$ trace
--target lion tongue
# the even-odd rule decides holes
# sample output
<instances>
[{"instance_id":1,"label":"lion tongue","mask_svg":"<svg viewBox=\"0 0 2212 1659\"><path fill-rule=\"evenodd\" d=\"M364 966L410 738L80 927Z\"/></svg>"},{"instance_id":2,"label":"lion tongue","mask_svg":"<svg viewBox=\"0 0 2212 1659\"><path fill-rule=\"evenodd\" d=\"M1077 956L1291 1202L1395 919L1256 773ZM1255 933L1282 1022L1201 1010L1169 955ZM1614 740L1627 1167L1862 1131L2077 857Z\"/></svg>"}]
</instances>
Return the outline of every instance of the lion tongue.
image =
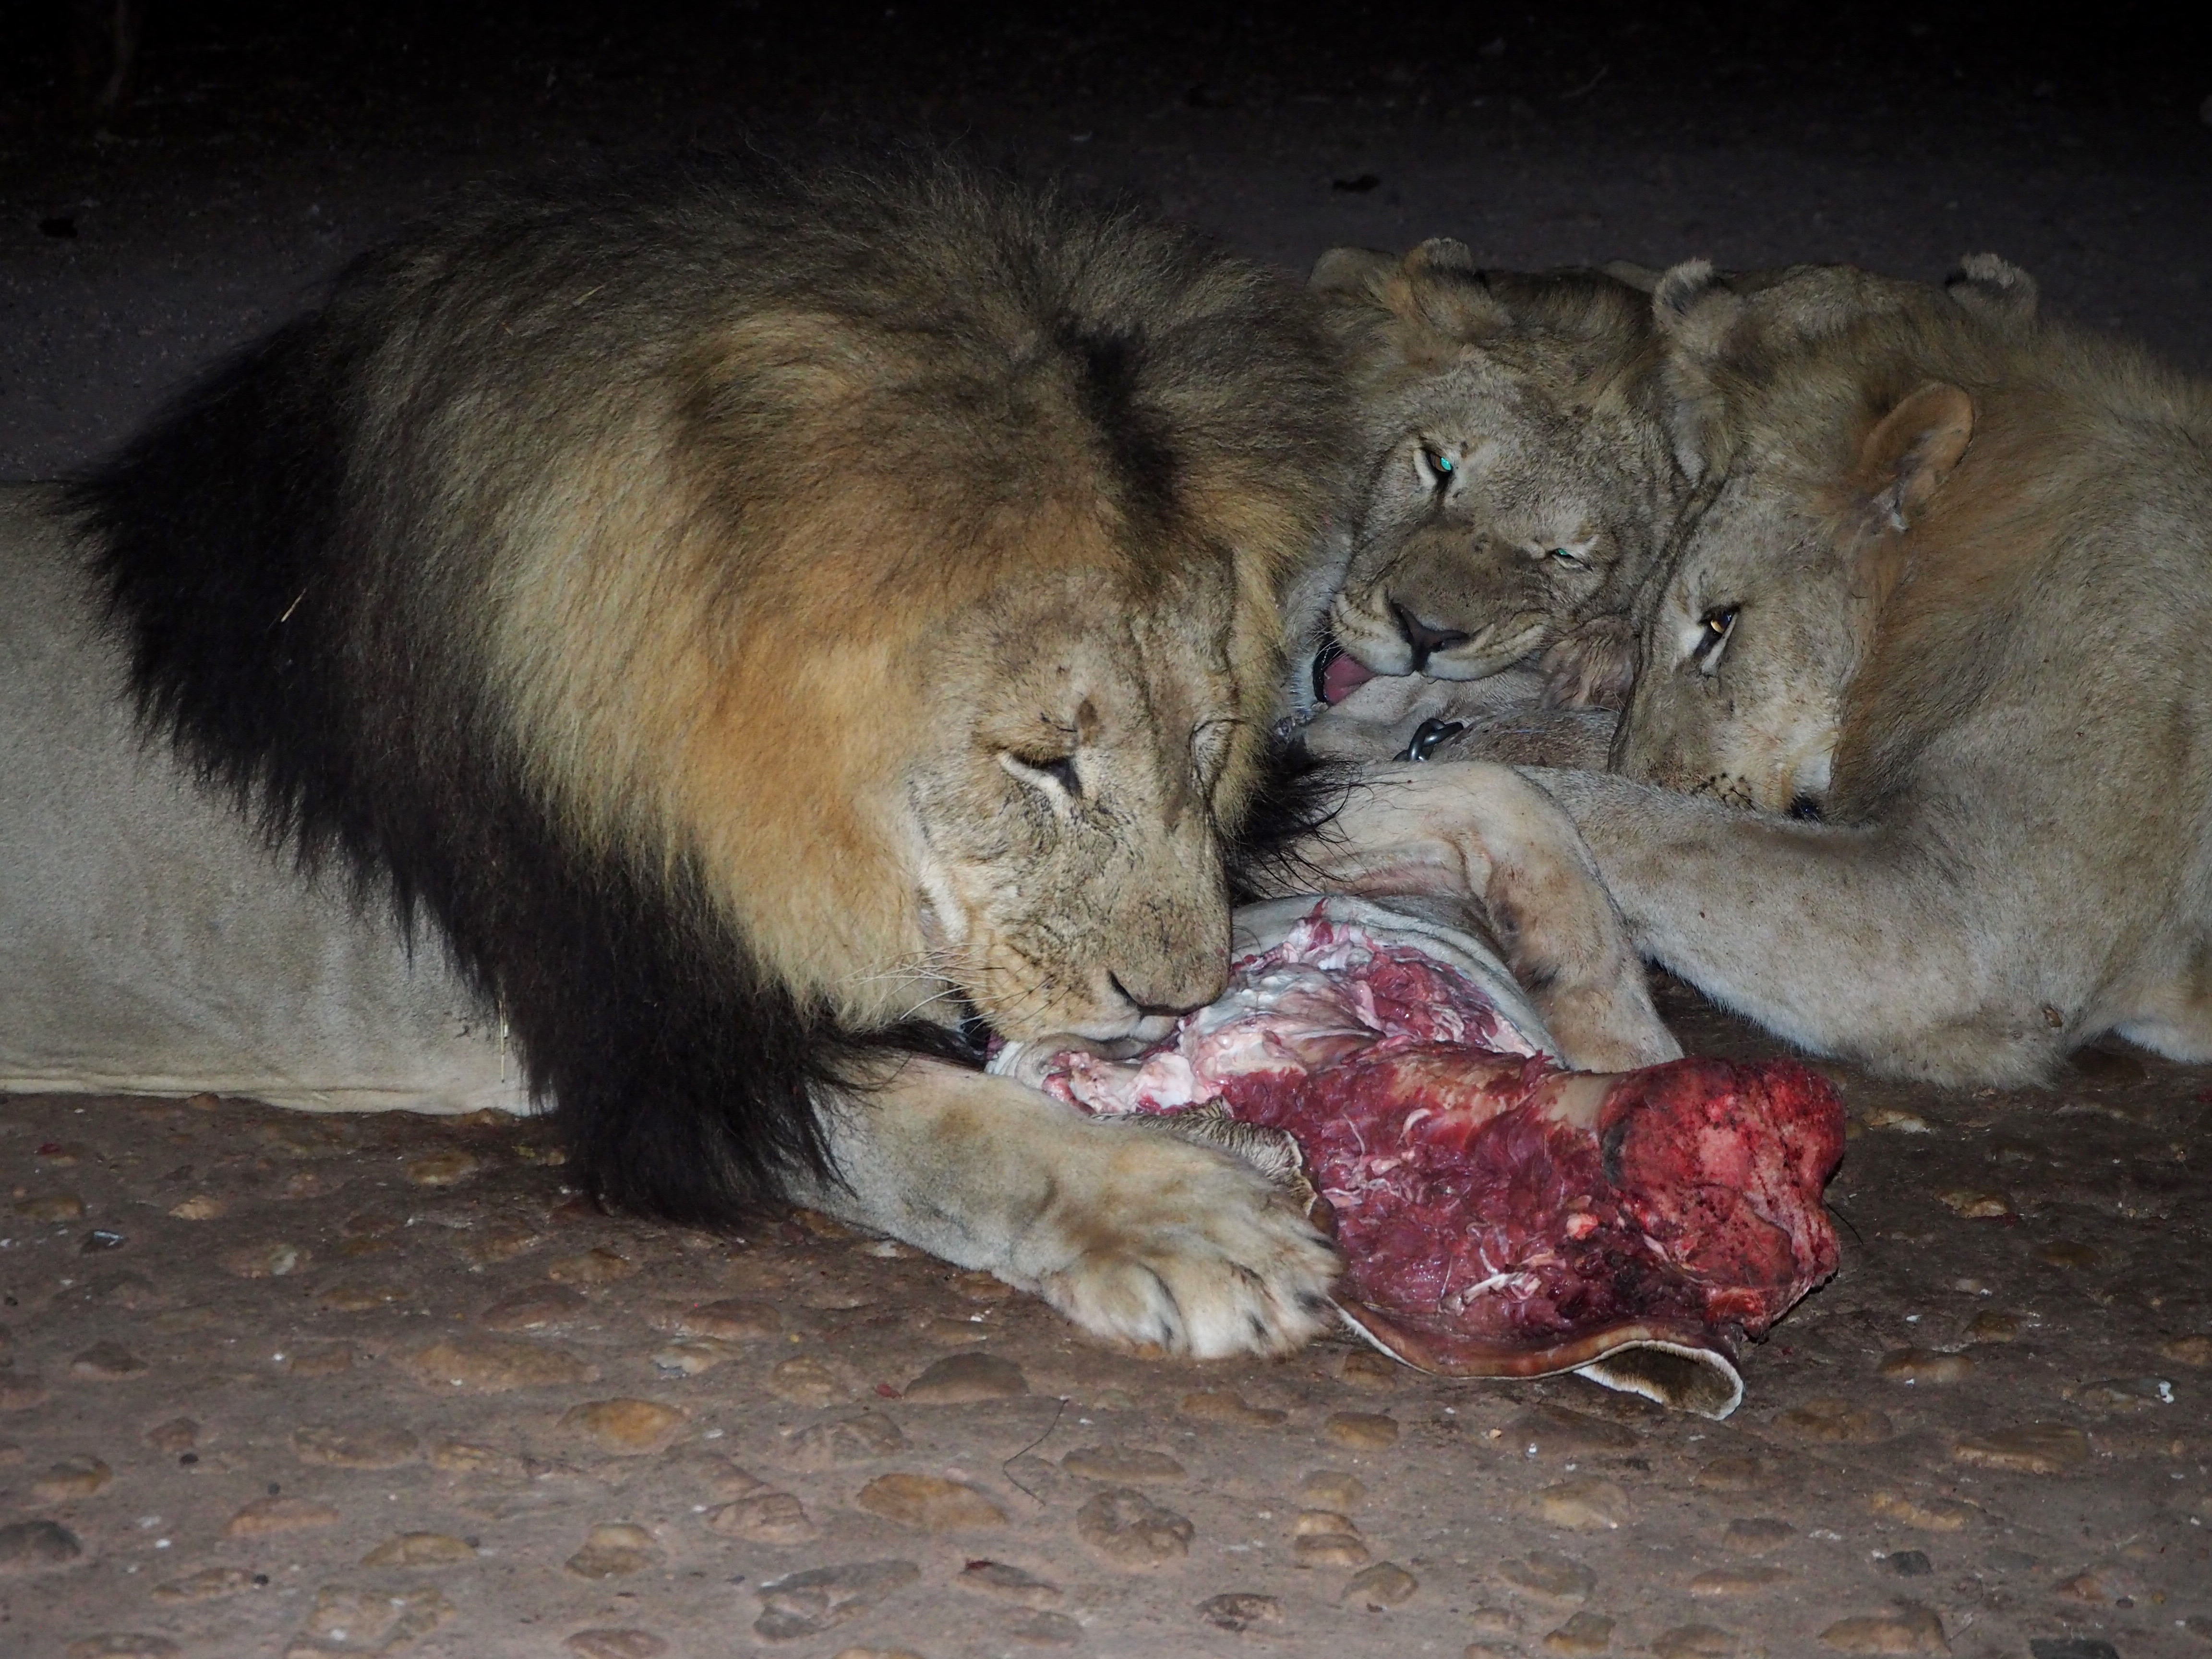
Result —
<instances>
[{"instance_id":1,"label":"lion tongue","mask_svg":"<svg viewBox=\"0 0 2212 1659\"><path fill-rule=\"evenodd\" d=\"M1336 704L1359 685L1376 677L1374 672L1349 654L1339 654L1330 661L1324 670L1321 687L1322 700L1331 705Z\"/></svg>"}]
</instances>

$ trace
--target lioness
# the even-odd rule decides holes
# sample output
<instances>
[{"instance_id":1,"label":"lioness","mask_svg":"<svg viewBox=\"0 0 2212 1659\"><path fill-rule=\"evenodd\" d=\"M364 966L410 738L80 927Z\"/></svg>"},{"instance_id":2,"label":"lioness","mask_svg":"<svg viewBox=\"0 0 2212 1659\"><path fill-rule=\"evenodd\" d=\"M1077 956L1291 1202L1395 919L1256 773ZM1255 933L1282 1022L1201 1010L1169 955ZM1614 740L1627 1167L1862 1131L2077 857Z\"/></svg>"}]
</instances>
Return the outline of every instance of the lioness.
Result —
<instances>
[{"instance_id":1,"label":"lioness","mask_svg":"<svg viewBox=\"0 0 2212 1659\"><path fill-rule=\"evenodd\" d=\"M1334 640L1352 660L1324 656L1312 695L1335 702L1372 674L1480 679L1539 650L1547 709L1620 708L1635 678L1639 647L1631 601L1670 554L1685 516L1702 504L1707 461L1697 446L1676 446L1668 421L1665 362L1650 307L1660 273L1632 264L1535 275L1476 271L1463 245L1439 239L1403 257L1343 247L1323 256L1312 276L1352 348L1368 463L1352 563L1329 613ZM1863 314L1934 302L1935 289L1842 266L1800 265L1727 274L1727 286L1750 298L1762 325L1819 337ZM1948 284L1953 302L1996 319L2032 318L2036 295L2024 272L1979 255ZM1413 714L1467 723L1498 700L1485 693L1462 710L1448 688L1365 692L1366 717L1397 726ZM1590 746L1588 725L1528 713L1571 765ZM1483 750L1488 758L1520 759L1510 742Z\"/></svg>"},{"instance_id":2,"label":"lioness","mask_svg":"<svg viewBox=\"0 0 2212 1659\"><path fill-rule=\"evenodd\" d=\"M1670 454L1660 405L1659 351L1645 294L1607 273L1577 270L1529 275L1478 270L1462 243L1437 238L1403 256L1342 247L1322 256L1311 276L1353 349L1366 468L1350 568L1329 611L1334 640L1349 657L1322 663L1315 695L1334 702L1370 673L1477 680L1546 650L1547 695L1555 705L1618 705L1635 671L1628 600L1657 560L1690 485Z\"/></svg>"},{"instance_id":3,"label":"lioness","mask_svg":"<svg viewBox=\"0 0 2212 1659\"><path fill-rule=\"evenodd\" d=\"M1819 366L1797 394L1823 397L1827 354L1797 354L1797 345L1892 312L1933 312L1937 329L1955 331L1958 309L2000 331L2035 322L2035 278L1993 254L1972 254L1940 290L1838 268L1807 270L1804 281L1756 291L1741 305L1710 305L1704 323L1729 338L1676 338L1669 370L1686 401L1679 424L1686 447L1729 455L1729 477L1659 586L1645 598L1652 660L1662 667L1641 679L1614 734L1613 770L1742 805L1815 817L1827 798L1846 690L1870 647L1886 593L1903 573L1893 545L1876 562L1839 556L1756 524L1756 472L1790 461L1763 449L1763 426L1723 432L1692 413L1710 394L1710 357ZM1681 642L1707 626L1718 592L1759 592L1760 602L1728 620L1728 636L1684 671ZM1711 283L1686 264L1668 297L1670 334L1694 334L1702 324L1671 312L1685 283Z\"/></svg>"},{"instance_id":4,"label":"lioness","mask_svg":"<svg viewBox=\"0 0 2212 1659\"><path fill-rule=\"evenodd\" d=\"M1301 291L1174 229L927 165L886 179L710 168L538 197L489 198L354 264L325 302L203 384L71 495L149 727L306 857L333 855L446 935L461 967L510 1028L533 1092L553 1100L580 1182L611 1204L710 1224L762 1196L795 1195L1042 1294L1087 1329L1198 1355L1287 1347L1316 1331L1336 1265L1328 1244L1248 1166L1161 1134L1086 1121L978 1068L983 1035L1144 1037L1216 994L1227 969L1230 843L1260 785L1284 662L1285 598L1308 583L1349 448L1333 343Z\"/></svg>"},{"instance_id":5,"label":"lioness","mask_svg":"<svg viewBox=\"0 0 2212 1659\"><path fill-rule=\"evenodd\" d=\"M1834 556L1831 544L1778 532L1756 518L1773 493L1755 482L1762 468L1790 464L1765 447L1767 428L1756 418L1715 425L1699 413L1711 392L1713 355L1803 371L1806 379L1758 394L1763 408L1829 396L1830 352L1799 353L1797 345L1901 310L1929 312L1939 331L1957 333L1959 309L1996 329L2032 325L2038 295L2031 276L1990 254L1970 256L1941 290L1840 269L1808 270L1804 283L1766 288L1734 306L1705 301L1703 322L1673 313L1681 292L1704 292L1710 281L1686 265L1668 294L1670 337L1717 328L1728 337L1677 338L1668 368L1685 399L1680 428L1686 447L1729 455L1730 476L1683 545L1662 585L1645 599L1653 672L1641 678L1614 734L1612 767L1626 775L1753 807L1817 816L1827 797L1847 690L1872 646L1886 595L1903 573L1898 544L1885 544L1880 559ZM1713 631L1708 618L1723 621L1727 636L1688 661L1681 642ZM1754 605L1715 605L1713 595L1756 593ZM1850 333L1832 349L1852 350Z\"/></svg>"},{"instance_id":6,"label":"lioness","mask_svg":"<svg viewBox=\"0 0 2212 1659\"><path fill-rule=\"evenodd\" d=\"M1744 301L1695 264L1670 272L1657 296L1677 394L1674 430L1728 480L1692 532L1647 640L1649 659L1626 723L1629 763L1697 794L1610 775L1536 774L1581 826L1643 950L1716 997L1809 1048L1937 1082L2033 1082L2069 1049L2109 1030L2179 1060L2212 1059L2212 675L2201 647L2212 613L2212 392L2119 344L2032 319L2024 305L1913 307L1866 315L1820 338L1758 328ZM1767 811L1809 794L1826 822L1797 822ZM1780 720L1712 716L1740 698Z\"/></svg>"}]
</instances>

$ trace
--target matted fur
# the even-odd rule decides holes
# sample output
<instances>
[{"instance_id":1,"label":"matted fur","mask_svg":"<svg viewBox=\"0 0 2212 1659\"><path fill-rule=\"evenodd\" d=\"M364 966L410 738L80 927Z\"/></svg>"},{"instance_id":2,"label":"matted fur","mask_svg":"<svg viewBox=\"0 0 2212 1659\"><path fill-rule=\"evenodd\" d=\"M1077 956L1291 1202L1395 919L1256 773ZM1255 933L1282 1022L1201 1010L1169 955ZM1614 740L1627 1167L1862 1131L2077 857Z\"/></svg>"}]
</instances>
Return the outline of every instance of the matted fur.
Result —
<instances>
[{"instance_id":1,"label":"matted fur","mask_svg":"<svg viewBox=\"0 0 2212 1659\"><path fill-rule=\"evenodd\" d=\"M1343 451L1331 346L1301 295L1183 232L922 163L886 179L701 165L555 196L488 196L353 265L322 305L205 382L71 495L131 653L145 718L312 860L333 848L406 915L432 917L510 1023L536 1091L554 1097L581 1177L609 1202L708 1221L824 1162L822 1099L884 1080L901 1052L964 1062L969 1010L1016 1036L1066 1028L1111 1037L1212 994L1229 938L1223 848L1259 782L1282 664L1282 608L1323 537Z\"/></svg>"},{"instance_id":2,"label":"matted fur","mask_svg":"<svg viewBox=\"0 0 2212 1659\"><path fill-rule=\"evenodd\" d=\"M2111 1030L2182 1060L2212 1059L2212 388L2158 366L2130 346L2033 318L2028 307L1917 305L1869 317L1812 342L1748 328L1741 301L1685 271L1677 346L1684 441L1716 445L1730 479L1685 546L1628 722L1673 679L1680 718L1631 749L1648 773L1705 789L1688 796L1623 778L1545 775L1587 837L1642 949L1717 998L1808 1046L1895 1073L1954 1083L2035 1081L2068 1049ZM1738 809L1722 798L1784 805L1796 769L1744 761L1746 728L1827 720L1834 745L1819 823ZM1771 671L1729 685L1730 664ZM1734 788L1706 780L1716 763L1735 774Z\"/></svg>"}]
</instances>

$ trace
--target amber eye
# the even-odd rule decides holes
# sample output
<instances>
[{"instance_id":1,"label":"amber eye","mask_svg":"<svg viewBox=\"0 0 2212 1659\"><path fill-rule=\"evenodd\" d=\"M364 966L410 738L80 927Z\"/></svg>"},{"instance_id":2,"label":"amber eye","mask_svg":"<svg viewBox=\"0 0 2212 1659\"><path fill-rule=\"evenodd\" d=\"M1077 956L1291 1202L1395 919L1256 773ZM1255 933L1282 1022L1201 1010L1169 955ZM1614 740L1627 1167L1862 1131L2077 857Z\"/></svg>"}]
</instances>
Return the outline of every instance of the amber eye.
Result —
<instances>
[{"instance_id":1,"label":"amber eye","mask_svg":"<svg viewBox=\"0 0 2212 1659\"><path fill-rule=\"evenodd\" d=\"M1697 635L1690 648L1690 659L1710 670L1716 662L1720 647L1729 637L1739 614L1740 607L1730 605L1709 611L1700 618Z\"/></svg>"},{"instance_id":2,"label":"amber eye","mask_svg":"<svg viewBox=\"0 0 2212 1659\"><path fill-rule=\"evenodd\" d=\"M1425 446L1421 452L1423 462L1432 479L1434 491L1441 497L1448 490L1458 465L1456 459L1450 453Z\"/></svg>"},{"instance_id":3,"label":"amber eye","mask_svg":"<svg viewBox=\"0 0 2212 1659\"><path fill-rule=\"evenodd\" d=\"M1586 570L1589 568L1586 560L1568 548L1551 549L1546 556L1565 568L1576 570Z\"/></svg>"}]
</instances>

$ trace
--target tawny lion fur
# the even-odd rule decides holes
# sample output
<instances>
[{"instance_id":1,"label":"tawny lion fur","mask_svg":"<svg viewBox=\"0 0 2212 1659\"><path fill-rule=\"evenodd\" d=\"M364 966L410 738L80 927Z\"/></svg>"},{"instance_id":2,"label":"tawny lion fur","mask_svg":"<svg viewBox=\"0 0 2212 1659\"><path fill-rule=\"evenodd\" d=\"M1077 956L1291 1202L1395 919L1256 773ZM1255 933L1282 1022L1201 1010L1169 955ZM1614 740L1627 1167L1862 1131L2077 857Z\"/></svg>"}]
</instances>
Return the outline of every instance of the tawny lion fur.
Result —
<instances>
[{"instance_id":1,"label":"tawny lion fur","mask_svg":"<svg viewBox=\"0 0 2212 1659\"><path fill-rule=\"evenodd\" d=\"M1336 643L1379 675L1478 680L1543 652L1551 702L1565 707L1618 706L1634 672L1633 635L1625 619L1632 597L1660 556L1691 487L1670 456L1661 404L1659 342L1644 292L1607 274L1582 270L1530 275L1479 270L1463 244L1437 238L1402 256L1341 247L1322 257L1311 277L1351 346L1360 402L1364 471L1351 568L1329 612Z\"/></svg>"},{"instance_id":2,"label":"tawny lion fur","mask_svg":"<svg viewBox=\"0 0 2212 1659\"><path fill-rule=\"evenodd\" d=\"M1665 374L1675 394L1671 422L1688 466L1726 465L1708 499L1686 520L1664 573L1640 599L1640 620L1653 669L1640 678L1614 736L1612 768L1629 775L1765 810L1818 811L1829 791L1845 691L1871 646L1883 600L1902 573L1899 538L1883 539L1864 560L1836 556L1828 543L1757 517L1781 502L1769 471L1790 467L1804 427L1826 417L1869 434L1911 388L1884 388L1880 364L1905 362L1893 346L1922 328L1961 349L1998 350L2008 331L2033 326L2038 299L2033 278L1993 255L1972 255L1941 289L1837 267L1800 267L1781 282L1750 289L1732 278L1741 301L1719 300L1713 279L1695 262L1655 283L1655 305L1671 346ZM1836 365L1864 360L1870 383L1851 386ZM1844 489L1832 507L1847 520L1866 509ZM1869 407L1839 414L1839 397ZM1756 591L1759 598L1746 607L1735 597Z\"/></svg>"},{"instance_id":3,"label":"tawny lion fur","mask_svg":"<svg viewBox=\"0 0 2212 1659\"><path fill-rule=\"evenodd\" d=\"M2117 343L2033 318L2031 286L1984 261L1995 302L1886 310L1817 338L1760 328L1755 310L1693 266L1662 283L1678 439L1727 477L1691 534L1646 639L1646 669L1624 724L1624 752L1641 775L1702 792L1689 795L1624 777L1537 774L1581 826L1643 950L1714 996L1812 1048L1942 1083L2036 1081L2074 1046L2112 1031L2179 1060L2212 1059L2212 675L2203 649L2212 608L2212 391ZM1823 823L1778 816L1794 799Z\"/></svg>"},{"instance_id":4,"label":"tawny lion fur","mask_svg":"<svg viewBox=\"0 0 2212 1659\"><path fill-rule=\"evenodd\" d=\"M1634 611L1710 491L1708 464L1697 447L1676 444L1669 421L1666 339L1651 313L1661 272L1621 261L1593 270L1529 274L1478 270L1463 244L1437 238L1402 256L1341 247L1322 256L1311 277L1352 349L1366 465L1351 566L1329 613L1335 641L1379 675L1480 679L1528 658L1544 677L1543 708L1528 717L1553 727L1552 710L1622 708L1637 672L1641 631ZM1816 338L1863 315L1932 302L1936 289L1843 266L1800 265L1726 275L1725 285L1754 302L1765 325ZM2034 285L2013 268L1980 255L1947 285L1954 303L1987 317L2033 315ZM1372 710L1460 716L1448 690L1370 693ZM1561 727L1568 750L1587 747L1586 722ZM1486 758L1518 758L1489 744Z\"/></svg>"},{"instance_id":5,"label":"tawny lion fur","mask_svg":"<svg viewBox=\"0 0 2212 1659\"><path fill-rule=\"evenodd\" d=\"M1225 971L1231 857L1267 774L1291 599L1312 589L1346 449L1332 342L1302 293L1176 230L922 164L882 180L706 168L542 198L489 199L356 264L325 303L204 385L72 496L150 725L308 858L342 854L365 887L434 924L513 1028L534 1090L554 1099L580 1178L608 1201L708 1223L775 1193L807 1199L1036 1290L1094 1330L1201 1354L1287 1346L1316 1329L1332 1254L1249 1168L1165 1136L1087 1123L974 1069L973 1019L1011 1035L1145 1036L1216 992Z\"/></svg>"}]
</instances>

